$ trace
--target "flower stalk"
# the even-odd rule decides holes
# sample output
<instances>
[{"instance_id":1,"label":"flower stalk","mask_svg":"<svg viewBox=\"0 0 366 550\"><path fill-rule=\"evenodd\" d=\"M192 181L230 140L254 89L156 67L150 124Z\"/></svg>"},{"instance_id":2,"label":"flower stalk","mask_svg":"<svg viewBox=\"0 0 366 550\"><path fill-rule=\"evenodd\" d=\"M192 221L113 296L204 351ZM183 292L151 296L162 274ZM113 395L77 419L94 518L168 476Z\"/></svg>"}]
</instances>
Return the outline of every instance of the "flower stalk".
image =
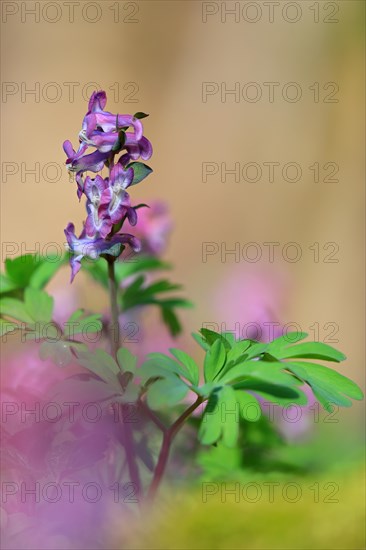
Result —
<instances>
[{"instance_id":1,"label":"flower stalk","mask_svg":"<svg viewBox=\"0 0 366 550\"><path fill-rule=\"evenodd\" d=\"M198 396L196 401L174 422L170 428L163 432L163 439L161 448L151 484L148 491L146 499L148 503L152 503L157 495L162 479L164 476L170 453L172 443L176 435L189 417L198 407L204 401L204 397Z\"/></svg>"},{"instance_id":2,"label":"flower stalk","mask_svg":"<svg viewBox=\"0 0 366 550\"><path fill-rule=\"evenodd\" d=\"M107 257L108 271L108 277L109 285L110 301L111 315L110 336L111 352L114 358L116 358L120 343L119 340L120 340L119 335L120 333L118 316L119 318L118 308L117 285L115 274L115 258Z\"/></svg>"}]
</instances>

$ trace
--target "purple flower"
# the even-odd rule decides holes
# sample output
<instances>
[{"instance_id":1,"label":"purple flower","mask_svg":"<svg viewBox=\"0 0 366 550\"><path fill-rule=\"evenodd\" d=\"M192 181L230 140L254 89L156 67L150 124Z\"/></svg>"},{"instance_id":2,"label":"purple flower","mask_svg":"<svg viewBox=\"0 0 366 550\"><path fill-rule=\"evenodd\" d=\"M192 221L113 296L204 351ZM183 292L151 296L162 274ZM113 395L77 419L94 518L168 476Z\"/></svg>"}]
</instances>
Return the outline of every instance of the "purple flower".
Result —
<instances>
[{"instance_id":1,"label":"purple flower","mask_svg":"<svg viewBox=\"0 0 366 550\"><path fill-rule=\"evenodd\" d=\"M74 224L69 223L64 231L67 241L67 246L72 254L70 258L71 274L71 282L74 280L75 276L79 271L81 267L81 260L85 257L92 259L96 259L102 254L108 254L116 257L120 255L122 245L128 244L135 252L139 252L141 248L140 241L132 235L128 234L116 234L109 240L102 238L92 238L86 237L85 227L79 237L76 237Z\"/></svg>"},{"instance_id":2,"label":"purple flower","mask_svg":"<svg viewBox=\"0 0 366 550\"><path fill-rule=\"evenodd\" d=\"M115 115L104 110L107 101L106 94L103 90L98 92L93 92L89 102L88 112L84 118L82 131L85 132L86 137L89 138L94 130L101 130L104 132L118 132L119 129L131 127L134 128L136 140L141 140L143 133L143 127L140 120L131 115Z\"/></svg>"},{"instance_id":3,"label":"purple flower","mask_svg":"<svg viewBox=\"0 0 366 550\"><path fill-rule=\"evenodd\" d=\"M106 153L102 153L99 151L94 151L93 153L85 155L84 154L88 147L86 143L81 143L77 152L73 148L71 142L67 140L63 145L64 150L68 157L66 161L66 165L69 171L76 173L76 179L78 186L78 196L80 200L83 190L83 181L82 177L83 173L89 170L93 172L97 172L103 169L105 161L106 161L109 155Z\"/></svg>"},{"instance_id":4,"label":"purple flower","mask_svg":"<svg viewBox=\"0 0 366 550\"><path fill-rule=\"evenodd\" d=\"M147 160L151 158L153 151L152 146L149 140L144 136L139 140L134 139L134 135L126 131L126 139L124 147L127 151L119 160L124 167L132 160L137 160L141 156L142 160Z\"/></svg>"},{"instance_id":5,"label":"purple flower","mask_svg":"<svg viewBox=\"0 0 366 550\"><path fill-rule=\"evenodd\" d=\"M83 144L95 147L100 153L108 153L112 151L118 143L119 139L119 133L115 131L105 132L98 130L92 131L88 137L83 129L79 134L79 138ZM127 150L128 159L126 155L127 162L123 162L124 166L131 159L136 160L140 157L144 160L151 158L153 152L151 143L147 138L143 136L138 140L134 134L130 132L125 132L125 142L123 148Z\"/></svg>"},{"instance_id":6,"label":"purple flower","mask_svg":"<svg viewBox=\"0 0 366 550\"><path fill-rule=\"evenodd\" d=\"M85 232L88 237L93 237L98 233L103 239L110 233L113 224L109 216L99 216L99 207L101 202L101 198L104 191L108 186L108 180L103 179L101 176L97 175L94 180L87 175L84 186L84 192L88 200L86 206L88 214L85 224Z\"/></svg>"},{"instance_id":7,"label":"purple flower","mask_svg":"<svg viewBox=\"0 0 366 550\"><path fill-rule=\"evenodd\" d=\"M70 141L66 140L63 145L64 150L68 156L66 162L66 166L69 171L76 172L83 172L89 170L96 172L100 171L103 168L105 160L108 158L108 154L103 154L98 151L94 151L94 152L90 154L84 155L88 147L88 145L84 143L80 143L79 148L77 152L75 152Z\"/></svg>"},{"instance_id":8,"label":"purple flower","mask_svg":"<svg viewBox=\"0 0 366 550\"><path fill-rule=\"evenodd\" d=\"M133 169L131 168L124 170L120 163L118 163L111 169L108 187L102 192L99 209L99 215L103 217L108 216L111 220L113 224L120 222L125 215L131 224L131 225L135 225L137 221L137 215L135 209L131 207L129 195L126 190L133 181L134 173Z\"/></svg>"}]
</instances>

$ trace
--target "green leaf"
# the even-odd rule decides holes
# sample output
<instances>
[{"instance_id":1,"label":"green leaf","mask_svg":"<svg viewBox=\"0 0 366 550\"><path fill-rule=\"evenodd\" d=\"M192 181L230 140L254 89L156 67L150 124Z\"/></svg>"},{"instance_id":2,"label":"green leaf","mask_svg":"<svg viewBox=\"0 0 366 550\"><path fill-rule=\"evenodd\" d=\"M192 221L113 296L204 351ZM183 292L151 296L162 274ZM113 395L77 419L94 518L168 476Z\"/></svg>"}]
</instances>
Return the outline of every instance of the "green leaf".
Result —
<instances>
[{"instance_id":1,"label":"green leaf","mask_svg":"<svg viewBox=\"0 0 366 550\"><path fill-rule=\"evenodd\" d=\"M175 378L181 374L179 368L173 370L155 359L147 359L140 367L137 373L141 380L141 383L144 384L155 379L160 378L164 379L167 378Z\"/></svg>"},{"instance_id":2,"label":"green leaf","mask_svg":"<svg viewBox=\"0 0 366 550\"><path fill-rule=\"evenodd\" d=\"M169 351L180 363L186 367L187 372L189 376L189 381L196 387L199 383L199 368L195 360L191 357L185 352L181 350L172 347Z\"/></svg>"},{"instance_id":3,"label":"green leaf","mask_svg":"<svg viewBox=\"0 0 366 550\"><path fill-rule=\"evenodd\" d=\"M153 410L157 410L166 407L176 406L187 394L189 390L188 388L178 377L173 378L168 378L154 382L148 389L147 398L147 405Z\"/></svg>"},{"instance_id":4,"label":"green leaf","mask_svg":"<svg viewBox=\"0 0 366 550\"><path fill-rule=\"evenodd\" d=\"M72 363L75 359L72 353L71 348L71 343L59 340L54 342L44 341L41 345L39 349L39 355L42 360L48 359L52 360L54 364L60 367L65 367Z\"/></svg>"},{"instance_id":5,"label":"green leaf","mask_svg":"<svg viewBox=\"0 0 366 550\"><path fill-rule=\"evenodd\" d=\"M118 138L114 144L112 148L112 151L117 152L119 152L123 147L125 143L126 139L126 134L124 130L122 128L118 133Z\"/></svg>"},{"instance_id":6,"label":"green leaf","mask_svg":"<svg viewBox=\"0 0 366 550\"><path fill-rule=\"evenodd\" d=\"M200 332L207 343L211 346L216 340L220 340L224 346L226 350L232 349L231 348L231 346L228 340L221 334L215 332L208 329L202 328Z\"/></svg>"},{"instance_id":7,"label":"green leaf","mask_svg":"<svg viewBox=\"0 0 366 550\"><path fill-rule=\"evenodd\" d=\"M211 382L220 371L224 364L226 359L226 355L225 348L220 338L213 343L211 347L207 352L204 361L204 374L205 382Z\"/></svg>"},{"instance_id":8,"label":"green leaf","mask_svg":"<svg viewBox=\"0 0 366 550\"><path fill-rule=\"evenodd\" d=\"M28 325L25 335L26 340L34 340L45 339L51 343L55 343L57 341L61 339L65 342L62 338L63 335L62 330L52 323L42 323L38 322L34 324Z\"/></svg>"},{"instance_id":9,"label":"green leaf","mask_svg":"<svg viewBox=\"0 0 366 550\"><path fill-rule=\"evenodd\" d=\"M29 313L25 305L22 301L12 298L5 297L0 300L0 314L3 315L8 316L19 321L29 324L34 324L34 319Z\"/></svg>"},{"instance_id":10,"label":"green leaf","mask_svg":"<svg viewBox=\"0 0 366 550\"><path fill-rule=\"evenodd\" d=\"M30 316L35 322L48 323L52 320L52 315L54 304L54 299L45 292L41 290L30 288L26 288L24 295L25 301L25 306L27 311Z\"/></svg>"},{"instance_id":11,"label":"green leaf","mask_svg":"<svg viewBox=\"0 0 366 550\"><path fill-rule=\"evenodd\" d=\"M179 307L182 308L192 308L193 306L192 302L189 301L183 298L173 298L161 299L159 298L153 302L163 308L167 308L170 309Z\"/></svg>"},{"instance_id":12,"label":"green leaf","mask_svg":"<svg viewBox=\"0 0 366 550\"><path fill-rule=\"evenodd\" d=\"M119 261L115 262L115 272L117 283L120 284L133 275L145 272L171 269L170 263L162 262L159 258L148 256L143 256L137 255L124 261ZM97 282L107 289L108 289L108 271L107 264L104 259L99 259L92 262L86 262L83 266L84 270Z\"/></svg>"},{"instance_id":13,"label":"green leaf","mask_svg":"<svg viewBox=\"0 0 366 550\"><path fill-rule=\"evenodd\" d=\"M283 371L286 367L285 363L252 360L248 360L235 366L226 372L223 376L219 378L220 383L225 384L231 384L248 379L254 379L273 384L292 386L298 384L295 377Z\"/></svg>"},{"instance_id":14,"label":"green leaf","mask_svg":"<svg viewBox=\"0 0 366 550\"><path fill-rule=\"evenodd\" d=\"M38 266L32 274L29 281L29 285L33 288L40 289L44 288L57 272L61 266L65 264L67 259L66 255L61 258L57 256L51 256L42 259L42 263Z\"/></svg>"},{"instance_id":15,"label":"green leaf","mask_svg":"<svg viewBox=\"0 0 366 550\"><path fill-rule=\"evenodd\" d=\"M219 394L216 392L211 395L205 408L205 412L202 419L199 430L198 437L200 441L203 445L211 445L217 442L221 436L222 430L220 415Z\"/></svg>"},{"instance_id":16,"label":"green leaf","mask_svg":"<svg viewBox=\"0 0 366 550\"><path fill-rule=\"evenodd\" d=\"M234 334L231 332L223 332L222 335L225 339L230 345L230 347L232 347L236 344L236 340Z\"/></svg>"},{"instance_id":17,"label":"green leaf","mask_svg":"<svg viewBox=\"0 0 366 550\"><path fill-rule=\"evenodd\" d=\"M168 373L180 376L189 379L190 374L188 370L185 365L182 365L170 357L164 354L160 353L151 353L147 355L148 359L149 367L150 371L152 363L160 368L165 369ZM146 361L143 366L146 368Z\"/></svg>"},{"instance_id":18,"label":"green leaf","mask_svg":"<svg viewBox=\"0 0 366 550\"><path fill-rule=\"evenodd\" d=\"M290 405L294 405L304 406L308 403L308 399L305 393L298 388L287 388L291 393L288 397L280 396L276 396L271 393L267 393L259 391L255 391L255 394L262 398L265 404L267 402L271 402L280 406L285 407ZM275 386L278 388L282 388L281 386Z\"/></svg>"},{"instance_id":19,"label":"green leaf","mask_svg":"<svg viewBox=\"0 0 366 550\"><path fill-rule=\"evenodd\" d=\"M204 340L200 334L196 333L191 333L191 335L193 338L203 350L207 351L210 347L208 343Z\"/></svg>"},{"instance_id":20,"label":"green leaf","mask_svg":"<svg viewBox=\"0 0 366 550\"><path fill-rule=\"evenodd\" d=\"M120 348L117 353L117 359L118 363L120 366L122 371L128 371L134 373L136 372L137 357L132 354L127 348Z\"/></svg>"},{"instance_id":21,"label":"green leaf","mask_svg":"<svg viewBox=\"0 0 366 550\"><path fill-rule=\"evenodd\" d=\"M154 256L148 256L138 255L133 257L133 259L127 261L119 262L115 263L116 278L119 283L123 282L127 278L138 273L154 271L161 270L167 270L171 269L171 265ZM107 281L107 270L105 266L105 275Z\"/></svg>"},{"instance_id":22,"label":"green leaf","mask_svg":"<svg viewBox=\"0 0 366 550\"><path fill-rule=\"evenodd\" d=\"M250 390L267 400L280 405L287 405L290 403L296 403L300 405L305 405L307 402L307 397L298 387L290 386L282 386L277 384L273 384L259 380L253 379L249 379L242 382L232 385L236 389Z\"/></svg>"},{"instance_id":23,"label":"green leaf","mask_svg":"<svg viewBox=\"0 0 366 550\"><path fill-rule=\"evenodd\" d=\"M277 338L270 342L269 346L269 350L276 349L281 349L288 346L296 343L308 337L308 334L304 332L292 332Z\"/></svg>"},{"instance_id":24,"label":"green leaf","mask_svg":"<svg viewBox=\"0 0 366 550\"><path fill-rule=\"evenodd\" d=\"M14 259L9 258L5 260L5 266L6 272L9 278L17 284L17 288L25 288L29 283L30 279L32 275L36 269L41 263L40 257L32 254L27 254L18 257Z\"/></svg>"},{"instance_id":25,"label":"green leaf","mask_svg":"<svg viewBox=\"0 0 366 550\"><path fill-rule=\"evenodd\" d=\"M115 243L117 244L112 244L109 248L103 251L103 255L109 255L115 257L116 257L120 256L125 248L125 246L120 243Z\"/></svg>"},{"instance_id":26,"label":"green leaf","mask_svg":"<svg viewBox=\"0 0 366 550\"><path fill-rule=\"evenodd\" d=\"M235 361L241 357L248 349L251 345L251 340L241 340L233 345L232 349L229 350L227 357L227 361Z\"/></svg>"},{"instance_id":27,"label":"green leaf","mask_svg":"<svg viewBox=\"0 0 366 550\"><path fill-rule=\"evenodd\" d=\"M120 369L114 359L107 353L103 350L97 349L92 352L85 352L77 353L77 358L79 363L91 372L101 378L105 382L109 384L117 393L122 391L120 385L117 375L120 373Z\"/></svg>"},{"instance_id":28,"label":"green leaf","mask_svg":"<svg viewBox=\"0 0 366 550\"><path fill-rule=\"evenodd\" d=\"M108 269L107 262L102 258L97 259L92 262L84 262L83 267L84 271L94 279L97 283L101 284L104 288L108 289ZM115 262L115 269L116 271L118 266L120 262Z\"/></svg>"},{"instance_id":29,"label":"green leaf","mask_svg":"<svg viewBox=\"0 0 366 550\"><path fill-rule=\"evenodd\" d=\"M154 282L150 285L144 288L144 291L145 295L153 295L157 293L166 292L174 290L178 290L182 288L182 285L173 283L167 280L159 280Z\"/></svg>"},{"instance_id":30,"label":"green leaf","mask_svg":"<svg viewBox=\"0 0 366 550\"><path fill-rule=\"evenodd\" d=\"M1 279L2 293L8 292L17 289L24 289L29 286L33 288L41 289L46 285L58 270L67 260L67 256L49 255L46 257L42 257L36 254L26 254L13 259L8 258L5 262L6 274L1 274Z\"/></svg>"},{"instance_id":31,"label":"green leaf","mask_svg":"<svg viewBox=\"0 0 366 550\"><path fill-rule=\"evenodd\" d=\"M139 183L152 173L153 171L149 166L143 163L139 162L132 162L126 167L129 168L133 168L134 172L134 177L132 182L131 185L135 185Z\"/></svg>"},{"instance_id":32,"label":"green leaf","mask_svg":"<svg viewBox=\"0 0 366 550\"><path fill-rule=\"evenodd\" d=\"M236 393L231 386L224 386L220 393L220 406L222 419L223 435L223 444L228 447L234 447L237 442L239 431L239 409L236 396Z\"/></svg>"},{"instance_id":33,"label":"green leaf","mask_svg":"<svg viewBox=\"0 0 366 550\"><path fill-rule=\"evenodd\" d=\"M252 422L258 421L262 413L261 408L256 398L252 395L244 391L236 390L235 392L235 396L239 406L240 415L241 415L243 419Z\"/></svg>"},{"instance_id":34,"label":"green leaf","mask_svg":"<svg viewBox=\"0 0 366 550\"><path fill-rule=\"evenodd\" d=\"M210 397L201 423L198 436L202 444L209 445L217 442L222 435L223 444L228 447L232 447L236 445L239 431L239 408L236 397L236 392L229 386L225 386L218 391L213 393Z\"/></svg>"},{"instance_id":35,"label":"green leaf","mask_svg":"<svg viewBox=\"0 0 366 550\"><path fill-rule=\"evenodd\" d=\"M314 393L317 398L327 411L331 412L334 404L341 406L349 407L352 403L349 398L357 400L362 400L363 396L363 392L356 383L334 370L324 366L313 363L303 362L286 363L286 368L288 369L305 382L310 385Z\"/></svg>"},{"instance_id":36,"label":"green leaf","mask_svg":"<svg viewBox=\"0 0 366 550\"><path fill-rule=\"evenodd\" d=\"M268 348L268 344L267 343L263 343L255 342L255 343L251 345L248 349L245 354L245 358L246 360L253 359L260 356L266 352Z\"/></svg>"},{"instance_id":37,"label":"green leaf","mask_svg":"<svg viewBox=\"0 0 366 550\"><path fill-rule=\"evenodd\" d=\"M18 286L16 282L6 275L2 273L0 273L0 294L4 294L12 291L18 288Z\"/></svg>"},{"instance_id":38,"label":"green leaf","mask_svg":"<svg viewBox=\"0 0 366 550\"><path fill-rule=\"evenodd\" d=\"M304 343L283 348L278 352L272 351L270 353L280 359L300 358L313 359L317 359L338 362L343 361L347 357L342 353L329 345L319 342L307 342Z\"/></svg>"},{"instance_id":39,"label":"green leaf","mask_svg":"<svg viewBox=\"0 0 366 550\"><path fill-rule=\"evenodd\" d=\"M178 318L174 311L171 309L166 307L162 307L161 309L162 317L163 321L168 328L172 336L174 337L180 334L182 330L182 327Z\"/></svg>"},{"instance_id":40,"label":"green leaf","mask_svg":"<svg viewBox=\"0 0 366 550\"><path fill-rule=\"evenodd\" d=\"M136 114L135 112L134 118L141 119L145 118L149 116L150 115L143 112L137 112Z\"/></svg>"},{"instance_id":41,"label":"green leaf","mask_svg":"<svg viewBox=\"0 0 366 550\"><path fill-rule=\"evenodd\" d=\"M76 335L81 333L85 334L89 334L97 332L101 332L103 327L100 314L86 315L84 309L78 309L71 315L65 324L65 328L64 330L65 336L69 339L73 338Z\"/></svg>"},{"instance_id":42,"label":"green leaf","mask_svg":"<svg viewBox=\"0 0 366 550\"><path fill-rule=\"evenodd\" d=\"M173 284L166 280L158 280L149 285L145 285L145 277L141 274L126 288L122 297L122 306L124 310L141 305L154 304L164 308L183 307L188 307L192 304L181 298L165 298L163 299L155 295L180 289L182 285Z\"/></svg>"}]
</instances>

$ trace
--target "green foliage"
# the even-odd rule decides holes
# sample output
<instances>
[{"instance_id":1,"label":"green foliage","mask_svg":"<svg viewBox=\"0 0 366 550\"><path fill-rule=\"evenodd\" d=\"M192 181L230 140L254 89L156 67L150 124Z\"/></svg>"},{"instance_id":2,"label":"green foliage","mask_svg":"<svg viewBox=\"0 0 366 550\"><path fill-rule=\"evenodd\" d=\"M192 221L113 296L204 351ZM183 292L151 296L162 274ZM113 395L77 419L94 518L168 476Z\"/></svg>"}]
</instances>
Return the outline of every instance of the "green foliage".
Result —
<instances>
[{"instance_id":1,"label":"green foliage","mask_svg":"<svg viewBox=\"0 0 366 550\"><path fill-rule=\"evenodd\" d=\"M61 257L53 255L45 257L35 254L26 254L13 259L7 258L5 262L5 272L0 274L0 336L27 326L27 328L33 327L35 323L50 323L52 319L53 299L47 293L42 290L66 261L66 256Z\"/></svg>"},{"instance_id":2,"label":"green foliage","mask_svg":"<svg viewBox=\"0 0 366 550\"><path fill-rule=\"evenodd\" d=\"M135 368L135 357L127 350L119 349L117 355L117 361L111 357L108 353L101 349L97 349L92 352L86 351L77 352L76 357L79 364L96 376L99 381L100 399L107 402L114 401L112 402L128 403L136 400L139 393L139 389L133 376L133 371ZM125 370L127 365L130 370ZM131 376L125 376L129 372ZM96 392L99 390L96 384Z\"/></svg>"},{"instance_id":3,"label":"green foliage","mask_svg":"<svg viewBox=\"0 0 366 550\"><path fill-rule=\"evenodd\" d=\"M172 355L178 360L180 364L186 368L186 373L188 374L187 379L196 387L199 383L199 368L197 364L194 359L190 357L187 353L178 349L173 348L169 350Z\"/></svg>"},{"instance_id":4,"label":"green foliage","mask_svg":"<svg viewBox=\"0 0 366 550\"><path fill-rule=\"evenodd\" d=\"M137 112L136 114L135 112L134 118L138 119L142 119L148 117L149 115L143 112Z\"/></svg>"},{"instance_id":5,"label":"green foliage","mask_svg":"<svg viewBox=\"0 0 366 550\"><path fill-rule=\"evenodd\" d=\"M350 407L352 403L351 399L360 400L364 397L360 388L352 381L346 377L340 374L336 371L319 364L304 362L290 362L287 367L292 373L309 385L312 389L315 396L327 411L333 412L333 404L346 407Z\"/></svg>"},{"instance_id":6,"label":"green foliage","mask_svg":"<svg viewBox=\"0 0 366 550\"><path fill-rule=\"evenodd\" d=\"M210 382L215 379L221 371L226 360L226 355L225 348L221 340L217 338L207 352L205 357L204 364L204 372L205 382Z\"/></svg>"},{"instance_id":7,"label":"green foliage","mask_svg":"<svg viewBox=\"0 0 366 550\"><path fill-rule=\"evenodd\" d=\"M62 257L51 255L44 257L32 254L26 254L13 259L8 258L5 262L5 273L1 273L0 280L0 294L13 294L21 292L28 287L36 289L43 289L48 283L58 270L66 261L66 255Z\"/></svg>"},{"instance_id":8,"label":"green foliage","mask_svg":"<svg viewBox=\"0 0 366 550\"><path fill-rule=\"evenodd\" d=\"M120 367L122 371L124 371L131 372L133 375L136 371L136 369L137 359L128 349L124 348L120 348L117 353L117 360Z\"/></svg>"},{"instance_id":9,"label":"green foliage","mask_svg":"<svg viewBox=\"0 0 366 550\"><path fill-rule=\"evenodd\" d=\"M101 331L103 327L100 314L86 315L84 309L78 309L68 319L65 324L65 328L64 333L66 338L70 339L74 336L78 334L89 334L99 332Z\"/></svg>"},{"instance_id":10,"label":"green foliage","mask_svg":"<svg viewBox=\"0 0 366 550\"><path fill-rule=\"evenodd\" d=\"M85 315L84 310L78 310L72 314L65 325L64 330L53 321L54 299L43 289L64 262L64 258L42 258L38 256L29 254L12 260L7 259L5 263L6 273L1 275L2 287L2 293L0 299L0 336L19 330L24 331L25 339L34 339L41 343L39 353L42 360L51 359L57 366L65 366L75 360L74 352L88 349L83 344L74 340L75 335L102 331L101 315Z\"/></svg>"},{"instance_id":11,"label":"green foliage","mask_svg":"<svg viewBox=\"0 0 366 550\"><path fill-rule=\"evenodd\" d=\"M134 176L133 180L131 184L132 185L138 184L151 174L153 171L149 166L143 163L139 162L133 162L129 164L128 164L127 168L133 168L134 172Z\"/></svg>"},{"instance_id":12,"label":"green foliage","mask_svg":"<svg viewBox=\"0 0 366 550\"><path fill-rule=\"evenodd\" d=\"M166 280L158 280L148 284L144 275L139 275L130 285L125 288L120 298L121 307L122 311L127 311L133 308L150 305L154 305L160 308L162 319L174 337L181 332L181 326L175 311L176 308L184 308L191 307L191 303L184 299L170 296L166 297L166 293L181 289L181 285L173 284Z\"/></svg>"},{"instance_id":13,"label":"green foliage","mask_svg":"<svg viewBox=\"0 0 366 550\"><path fill-rule=\"evenodd\" d=\"M342 361L345 357L342 353L330 346L316 342L301 342L308 335L291 333L268 344L246 339L236 342L229 333L219 334L203 328L195 338L206 351L203 368L204 382L199 386L199 369L195 361L186 353L176 349L170 350L172 357L162 354L150 354L141 371L148 394L148 403L154 410L179 404L190 390L207 403L198 435L202 444L211 445L221 440L225 446L231 447L236 445L238 437L240 419L249 422L258 422L261 417L261 408L258 399L262 398L284 406L293 404L306 405L307 399L300 387L304 384L309 385L320 402L326 410L331 411L333 405L351 406L351 399L362 399L363 395L358 386L346 377L327 367L310 362L293 360L294 358L309 359L318 359L336 362Z\"/></svg>"},{"instance_id":14,"label":"green foliage","mask_svg":"<svg viewBox=\"0 0 366 550\"><path fill-rule=\"evenodd\" d=\"M174 284L165 279L160 279L148 284L147 281L146 272L165 270L170 269L170 265L153 256L143 256L130 257L124 261L115 263L115 275L119 290L119 299L121 310L125 312L138 307L149 306L157 306L160 310L163 321L173 336L178 335L182 329L176 310L180 308L186 308L191 307L192 303L182 298L171 296L171 292L182 289L181 285ZM89 262L84 264L85 270L92 278L106 289L108 289L108 274L106 262L102 259L91 263Z\"/></svg>"},{"instance_id":15,"label":"green foliage","mask_svg":"<svg viewBox=\"0 0 366 550\"><path fill-rule=\"evenodd\" d=\"M171 269L170 264L162 261L158 258L153 256L141 255L130 257L124 261L116 262L114 263L116 280L119 286L126 282L126 279L141 273L153 271ZM83 264L83 268L96 282L100 284L106 289L108 289L108 269L107 264L103 258L90 262L86 262Z\"/></svg>"},{"instance_id":16,"label":"green foliage","mask_svg":"<svg viewBox=\"0 0 366 550\"><path fill-rule=\"evenodd\" d=\"M39 349L39 355L42 360L50 359L54 364L60 367L65 367L75 361L75 355L76 351L85 351L88 349L84 344L71 341L66 341L61 338L55 338L54 341L47 340L42 342Z\"/></svg>"},{"instance_id":17,"label":"green foliage","mask_svg":"<svg viewBox=\"0 0 366 550\"><path fill-rule=\"evenodd\" d=\"M0 298L0 312L1 316L4 316L26 324L31 326L37 323L48 323L52 321L53 303L53 298L43 291L29 287L24 290L24 301L15 298L7 297Z\"/></svg>"}]
</instances>

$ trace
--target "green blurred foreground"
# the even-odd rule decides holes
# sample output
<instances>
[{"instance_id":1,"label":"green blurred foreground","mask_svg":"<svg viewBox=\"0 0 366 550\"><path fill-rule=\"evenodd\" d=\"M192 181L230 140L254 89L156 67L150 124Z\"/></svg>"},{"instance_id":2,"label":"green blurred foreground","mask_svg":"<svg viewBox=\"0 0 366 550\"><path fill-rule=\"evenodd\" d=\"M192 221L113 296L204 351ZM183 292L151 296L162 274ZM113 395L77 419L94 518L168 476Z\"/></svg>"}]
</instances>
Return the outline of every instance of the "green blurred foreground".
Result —
<instances>
[{"instance_id":1,"label":"green blurred foreground","mask_svg":"<svg viewBox=\"0 0 366 550\"><path fill-rule=\"evenodd\" d=\"M365 520L364 516L365 488L363 467L358 466L345 473L330 473L321 477L288 477L281 480L277 476L277 484L271 503L269 495L269 486L264 484L276 479L267 476L254 480L262 493L261 497L256 503L256 487L245 485L249 480L243 481L240 486L244 493L239 502L235 502L235 494L227 494L226 503L219 484L196 488L189 493L166 492L143 529L135 526L134 532L123 541L114 541L114 548L143 549L246 549L250 550L295 549L365 549ZM288 503L282 494L287 491L288 500L298 500ZM218 489L213 496L204 492ZM114 533L121 530L115 524ZM227 488L234 488L233 484L228 483Z\"/></svg>"}]
</instances>

